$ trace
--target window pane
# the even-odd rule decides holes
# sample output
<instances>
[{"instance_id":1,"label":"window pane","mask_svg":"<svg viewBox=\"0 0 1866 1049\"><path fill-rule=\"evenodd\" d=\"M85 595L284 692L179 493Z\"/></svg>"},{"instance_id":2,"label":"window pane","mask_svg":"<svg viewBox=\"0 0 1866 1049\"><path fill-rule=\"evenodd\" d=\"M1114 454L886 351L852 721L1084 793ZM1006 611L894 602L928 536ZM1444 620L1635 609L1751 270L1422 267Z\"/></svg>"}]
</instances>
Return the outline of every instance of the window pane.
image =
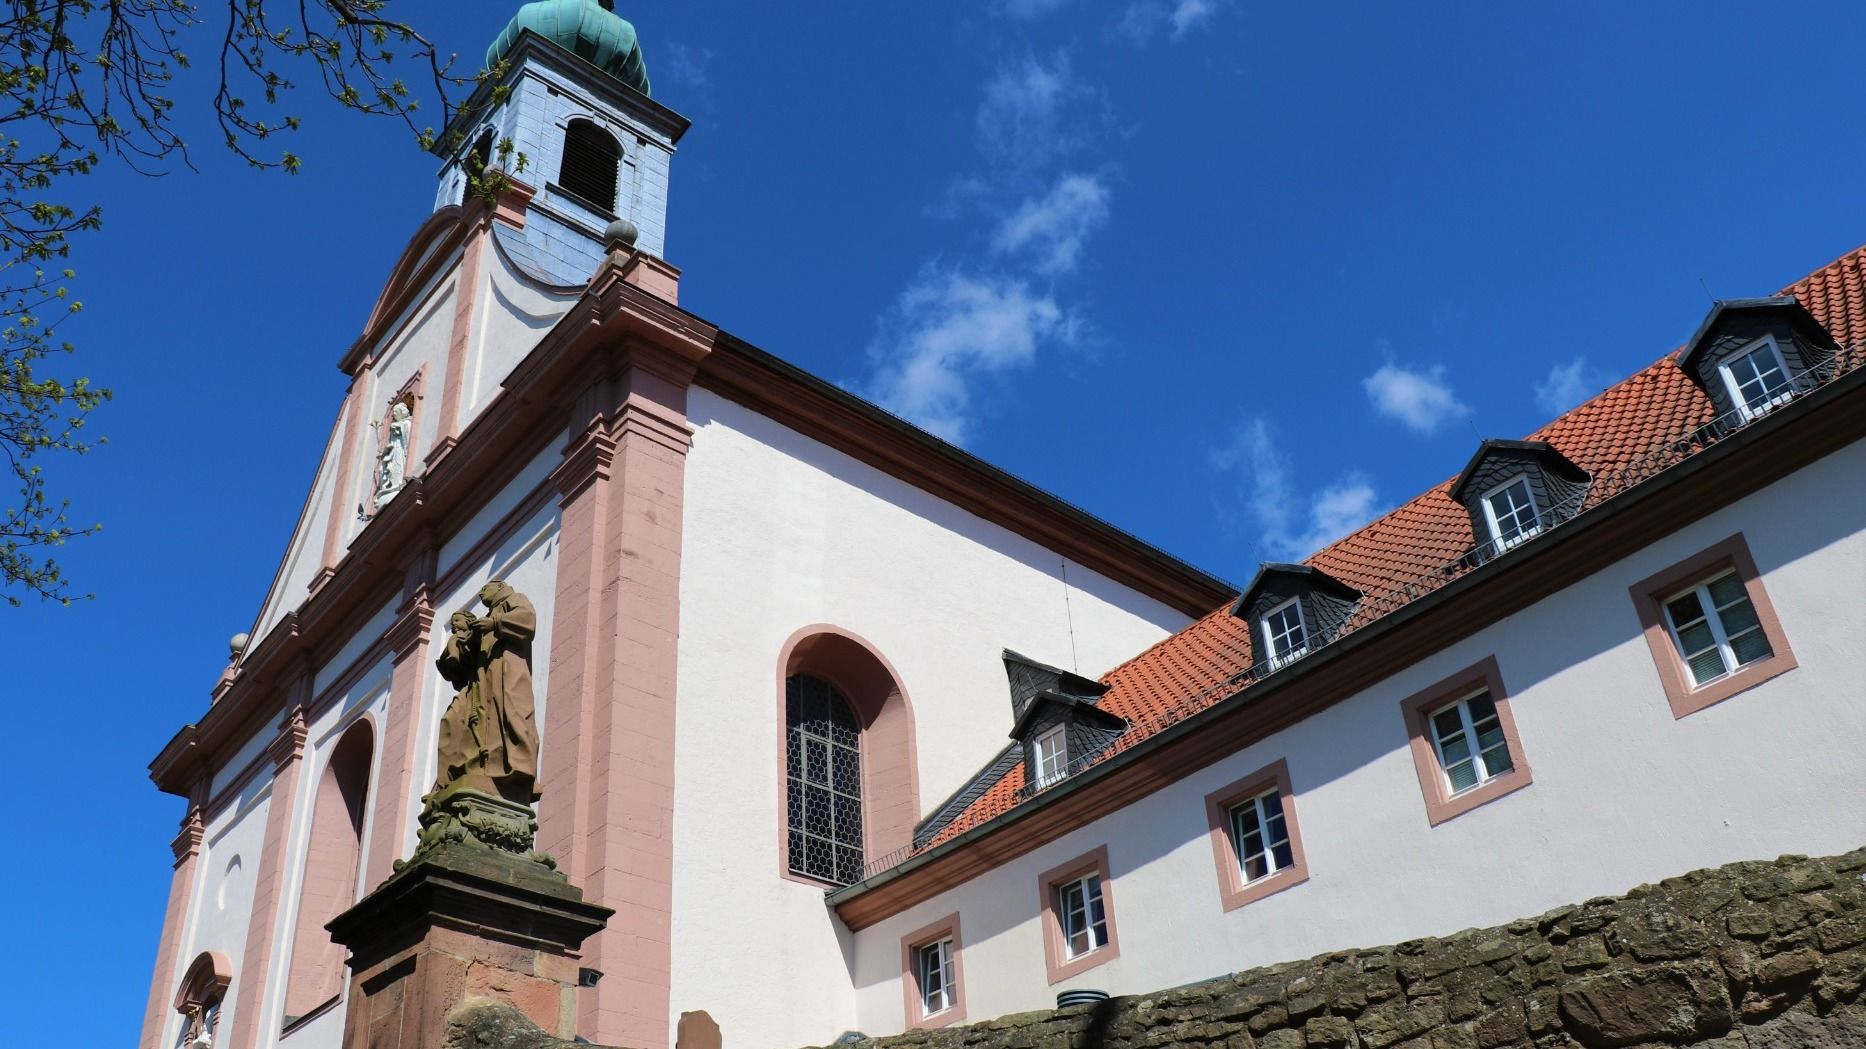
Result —
<instances>
[{"instance_id":1,"label":"window pane","mask_svg":"<svg viewBox=\"0 0 1866 1049\"><path fill-rule=\"evenodd\" d=\"M844 748L836 748L832 758L833 768L833 787L837 792L852 796L860 796L859 778L859 760L857 752Z\"/></svg>"},{"instance_id":2,"label":"window pane","mask_svg":"<svg viewBox=\"0 0 1866 1049\"><path fill-rule=\"evenodd\" d=\"M834 838L840 843L846 845L861 845L861 826L859 803L854 799L837 796L834 800L835 833Z\"/></svg>"},{"instance_id":3,"label":"window pane","mask_svg":"<svg viewBox=\"0 0 1866 1049\"><path fill-rule=\"evenodd\" d=\"M1234 810L1238 829L1241 835L1250 835L1260 831L1259 815L1256 806L1252 803L1247 802Z\"/></svg>"},{"instance_id":4,"label":"window pane","mask_svg":"<svg viewBox=\"0 0 1866 1049\"><path fill-rule=\"evenodd\" d=\"M1499 746L1493 749L1488 749L1482 752L1482 757L1488 776L1493 777L1512 770L1513 764L1508 752L1507 746Z\"/></svg>"},{"instance_id":5,"label":"window pane","mask_svg":"<svg viewBox=\"0 0 1866 1049\"><path fill-rule=\"evenodd\" d=\"M1275 847L1274 854L1277 869L1284 869L1293 865L1293 852L1290 844L1287 840Z\"/></svg>"},{"instance_id":6,"label":"window pane","mask_svg":"<svg viewBox=\"0 0 1866 1049\"><path fill-rule=\"evenodd\" d=\"M1759 628L1732 639L1731 645L1739 665L1744 665L1772 655L1772 649L1765 635Z\"/></svg>"},{"instance_id":7,"label":"window pane","mask_svg":"<svg viewBox=\"0 0 1866 1049\"><path fill-rule=\"evenodd\" d=\"M1677 598L1668 603L1666 608L1675 626L1682 626L1702 617L1704 613L1696 592L1694 591Z\"/></svg>"},{"instance_id":8,"label":"window pane","mask_svg":"<svg viewBox=\"0 0 1866 1049\"><path fill-rule=\"evenodd\" d=\"M1472 722L1476 723L1495 717L1495 703L1491 696L1486 692L1472 697L1465 701Z\"/></svg>"},{"instance_id":9,"label":"window pane","mask_svg":"<svg viewBox=\"0 0 1866 1049\"><path fill-rule=\"evenodd\" d=\"M860 880L862 873L862 854L859 849L846 846L840 846L836 848L837 860L835 880L847 884Z\"/></svg>"},{"instance_id":10,"label":"window pane","mask_svg":"<svg viewBox=\"0 0 1866 1049\"><path fill-rule=\"evenodd\" d=\"M1693 654L1715 645L1715 639L1711 629L1707 622L1699 623L1679 631L1679 640L1685 652Z\"/></svg>"},{"instance_id":11,"label":"window pane","mask_svg":"<svg viewBox=\"0 0 1866 1049\"><path fill-rule=\"evenodd\" d=\"M1493 718L1483 724L1476 730L1478 750L1485 752L1504 744L1504 738L1500 723Z\"/></svg>"},{"instance_id":12,"label":"window pane","mask_svg":"<svg viewBox=\"0 0 1866 1049\"><path fill-rule=\"evenodd\" d=\"M1462 734L1462 723L1456 707L1445 710L1433 715L1432 721L1439 740L1443 741L1455 738Z\"/></svg>"},{"instance_id":13,"label":"window pane","mask_svg":"<svg viewBox=\"0 0 1866 1049\"><path fill-rule=\"evenodd\" d=\"M1442 741L1442 760L1448 766L1464 761L1470 757L1470 749L1465 737L1461 733L1455 737Z\"/></svg>"},{"instance_id":14,"label":"window pane","mask_svg":"<svg viewBox=\"0 0 1866 1049\"><path fill-rule=\"evenodd\" d=\"M1723 675L1727 670L1720 650L1713 647L1690 658L1687 662L1694 683L1700 684Z\"/></svg>"},{"instance_id":15,"label":"window pane","mask_svg":"<svg viewBox=\"0 0 1866 1049\"><path fill-rule=\"evenodd\" d=\"M1732 637L1759 625L1759 621L1753 606L1745 597L1722 609L1719 614L1726 635Z\"/></svg>"},{"instance_id":16,"label":"window pane","mask_svg":"<svg viewBox=\"0 0 1866 1049\"><path fill-rule=\"evenodd\" d=\"M1746 597L1746 590L1741 580L1733 572L1710 582L1707 587L1714 604L1720 608L1729 604L1735 600Z\"/></svg>"},{"instance_id":17,"label":"window pane","mask_svg":"<svg viewBox=\"0 0 1866 1049\"><path fill-rule=\"evenodd\" d=\"M1461 791L1477 784L1478 780L1474 764L1470 761L1466 760L1450 766L1446 770L1449 783L1453 792Z\"/></svg>"},{"instance_id":18,"label":"window pane","mask_svg":"<svg viewBox=\"0 0 1866 1049\"><path fill-rule=\"evenodd\" d=\"M1247 856L1243 862L1240 869L1246 881L1254 881L1265 876L1271 872L1267 866L1264 854L1259 852Z\"/></svg>"}]
</instances>

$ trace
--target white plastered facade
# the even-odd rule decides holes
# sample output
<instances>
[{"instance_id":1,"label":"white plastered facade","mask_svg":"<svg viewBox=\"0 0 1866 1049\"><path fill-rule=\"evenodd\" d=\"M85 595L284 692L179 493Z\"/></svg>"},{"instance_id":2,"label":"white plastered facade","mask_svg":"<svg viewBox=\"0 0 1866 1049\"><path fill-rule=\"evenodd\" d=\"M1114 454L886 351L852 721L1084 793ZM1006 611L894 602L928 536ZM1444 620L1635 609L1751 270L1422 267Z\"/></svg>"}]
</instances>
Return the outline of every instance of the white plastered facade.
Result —
<instances>
[{"instance_id":1,"label":"white plastered facade","mask_svg":"<svg viewBox=\"0 0 1866 1049\"><path fill-rule=\"evenodd\" d=\"M1062 989L1090 986L1117 994L1144 992L1282 960L1500 923L1689 870L1745 859L1845 851L1866 838L1866 793L1858 788L1866 740L1866 608L1857 597L1866 583L1866 443L1856 443L1724 508L1347 699L1082 828L854 934L850 953L858 1010L826 1021L802 1043L821 1042L846 1026L881 1035L904 1029L900 938L955 911L961 916L967 1016L976 1019L1043 1007ZM1739 532L1746 541L1799 666L1713 706L1677 719L1667 702L1629 588ZM1437 826L1429 824L1400 706L1412 694L1494 655L1534 782ZM1310 880L1228 912L1222 907L1204 796L1278 760L1287 761ZM1038 914L1040 873L1105 845L1120 954L1104 964L1050 986Z\"/></svg>"}]
</instances>

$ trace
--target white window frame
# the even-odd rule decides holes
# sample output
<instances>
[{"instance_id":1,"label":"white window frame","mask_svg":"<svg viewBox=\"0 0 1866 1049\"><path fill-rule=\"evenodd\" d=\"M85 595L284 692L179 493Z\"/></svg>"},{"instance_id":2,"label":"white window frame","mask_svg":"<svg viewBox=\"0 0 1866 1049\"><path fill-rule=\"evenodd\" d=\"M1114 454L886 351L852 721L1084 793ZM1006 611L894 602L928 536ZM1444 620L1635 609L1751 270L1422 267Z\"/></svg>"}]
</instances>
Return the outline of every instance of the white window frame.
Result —
<instances>
[{"instance_id":1,"label":"white window frame","mask_svg":"<svg viewBox=\"0 0 1866 1049\"><path fill-rule=\"evenodd\" d=\"M1038 735L1033 742L1033 763L1037 787L1047 787L1066 778L1068 764L1066 726L1059 724Z\"/></svg>"},{"instance_id":2,"label":"white window frame","mask_svg":"<svg viewBox=\"0 0 1866 1049\"><path fill-rule=\"evenodd\" d=\"M930 1018L946 1012L956 1005L955 972L953 953L953 936L947 935L935 941L917 946L914 951L922 1019ZM938 976L937 986L931 981L934 975Z\"/></svg>"},{"instance_id":3,"label":"white window frame","mask_svg":"<svg viewBox=\"0 0 1866 1049\"><path fill-rule=\"evenodd\" d=\"M1055 886L1057 923L1061 932L1062 952L1065 960L1073 961L1108 946L1106 902L1102 889L1100 871L1091 871L1078 877L1059 883ZM1092 916L1094 903L1097 899L1103 904L1104 918L1099 934ZM1074 950L1073 943L1077 930L1084 933L1089 946L1080 951ZM1081 907L1077 909L1070 906L1069 893L1078 889L1081 895ZM1082 925L1080 930L1072 928L1072 918L1079 915Z\"/></svg>"},{"instance_id":4,"label":"white window frame","mask_svg":"<svg viewBox=\"0 0 1866 1049\"><path fill-rule=\"evenodd\" d=\"M1285 601L1266 611L1260 618L1260 627L1269 664L1272 669L1278 669L1306 655L1309 650L1309 633L1300 597L1296 597ZM1278 653L1276 636L1271 627L1271 619L1292 606L1296 609L1296 627L1301 631L1301 643L1282 653Z\"/></svg>"},{"instance_id":5,"label":"white window frame","mask_svg":"<svg viewBox=\"0 0 1866 1049\"><path fill-rule=\"evenodd\" d=\"M1772 335L1764 335L1722 358L1718 364L1718 371L1739 414L1745 422L1763 415L1784 403L1793 395L1793 378L1778 344ZM1753 406L1748 403L1730 366L1736 361L1747 358L1764 349L1769 351L1783 379L1784 385L1781 391L1771 396L1760 405Z\"/></svg>"},{"instance_id":6,"label":"white window frame","mask_svg":"<svg viewBox=\"0 0 1866 1049\"><path fill-rule=\"evenodd\" d=\"M1739 662L1724 624L1722 613L1729 605L1718 607L1709 591L1709 585L1726 577L1736 577L1743 592L1742 600L1749 603L1753 613L1757 615L1757 624L1742 633L1759 633L1770 647L1772 656L1774 648L1746 584L1733 567L1707 576L1690 586L1678 590L1659 602L1661 614L1683 669L1684 679L1689 688L1695 690L1724 680L1769 656L1761 656L1748 662ZM1692 593L1696 594L1703 614L1703 620L1711 631L1725 668L1723 673L1700 682L1695 680L1690 664L1692 653L1688 653L1670 608L1673 601Z\"/></svg>"},{"instance_id":7,"label":"white window frame","mask_svg":"<svg viewBox=\"0 0 1866 1049\"><path fill-rule=\"evenodd\" d=\"M1539 534L1543 527L1540 508L1536 504L1534 487L1530 482L1528 472L1517 472L1509 478L1485 491L1480 498L1493 543L1499 551L1510 549ZM1534 524L1507 540L1503 538L1499 519L1492 500L1520 482L1524 487Z\"/></svg>"},{"instance_id":8,"label":"white window frame","mask_svg":"<svg viewBox=\"0 0 1866 1049\"><path fill-rule=\"evenodd\" d=\"M1485 686L1470 691L1457 700L1427 709L1423 717L1426 735L1432 746L1445 787L1447 799L1454 798L1479 788L1501 775L1514 770L1518 763L1517 756L1511 752L1508 734L1503 731L1502 711L1489 687ZM1457 788L1452 780L1435 720L1440 715L1455 708L1458 714L1461 733L1474 768L1480 775L1467 787ZM1480 747L1470 708L1470 700L1490 694L1499 730L1504 736L1504 752L1512 767L1495 773L1491 771Z\"/></svg>"},{"instance_id":9,"label":"white window frame","mask_svg":"<svg viewBox=\"0 0 1866 1049\"><path fill-rule=\"evenodd\" d=\"M1240 881L1244 885L1257 884L1295 866L1293 847L1290 863L1278 866L1275 850L1278 844L1291 845L1287 808L1281 803L1286 800L1279 788L1273 787L1241 800L1230 805L1228 814L1231 827L1233 854L1237 863ZM1251 809L1257 817L1260 837L1263 844L1263 855L1268 869L1265 873L1254 878L1249 875L1244 850L1244 833L1238 813L1247 808ZM1278 799L1277 815L1281 822L1281 839L1272 840L1270 829L1270 816L1264 805L1265 799L1275 795Z\"/></svg>"}]
</instances>

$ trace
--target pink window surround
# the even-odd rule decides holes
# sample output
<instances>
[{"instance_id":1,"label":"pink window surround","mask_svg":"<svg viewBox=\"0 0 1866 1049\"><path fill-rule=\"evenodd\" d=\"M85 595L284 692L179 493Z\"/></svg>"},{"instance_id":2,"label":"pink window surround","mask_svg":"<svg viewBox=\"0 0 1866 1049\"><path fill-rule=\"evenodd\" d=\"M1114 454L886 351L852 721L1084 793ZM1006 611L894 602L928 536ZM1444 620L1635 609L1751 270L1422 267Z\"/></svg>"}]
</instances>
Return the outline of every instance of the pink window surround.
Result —
<instances>
[{"instance_id":1,"label":"pink window surround","mask_svg":"<svg viewBox=\"0 0 1866 1049\"><path fill-rule=\"evenodd\" d=\"M318 1011L340 994L344 981L344 949L333 941L323 926L355 902L362 854L364 821L374 745L374 730L366 719L349 728L333 748L316 787L303 883L300 892L284 1007L284 1024L288 1026Z\"/></svg>"},{"instance_id":2,"label":"pink window surround","mask_svg":"<svg viewBox=\"0 0 1866 1049\"><path fill-rule=\"evenodd\" d=\"M782 878L820 887L826 883L791 871L789 863L789 830L786 797L786 686L792 675L809 675L830 682L849 702L860 729L864 858L870 860L910 845L919 813L916 751L912 704L896 670L874 646L852 632L825 623L800 628L786 641L779 654L775 709L778 785L778 870Z\"/></svg>"},{"instance_id":3,"label":"pink window surround","mask_svg":"<svg viewBox=\"0 0 1866 1049\"><path fill-rule=\"evenodd\" d=\"M1798 665L1742 533L1738 533L1634 585L1629 589L1674 719L1682 718L1760 684ZM1666 622L1662 602L1695 584L1727 571L1733 569L1743 585L1773 653L1700 687L1694 687Z\"/></svg>"},{"instance_id":4,"label":"pink window surround","mask_svg":"<svg viewBox=\"0 0 1866 1049\"><path fill-rule=\"evenodd\" d=\"M232 970L229 960L222 953L209 951L198 955L187 970L176 993L173 1008L184 1017L183 1038L185 1044L204 1031L211 1036L216 1033L218 1015L214 1010L221 1005L232 979Z\"/></svg>"},{"instance_id":5,"label":"pink window surround","mask_svg":"<svg viewBox=\"0 0 1866 1049\"><path fill-rule=\"evenodd\" d=\"M1287 762L1280 759L1205 796L1211 844L1216 865L1223 909L1229 911L1305 882L1309 877L1296 808L1296 797L1291 787ZM1233 806L1274 789L1279 793L1292 859L1291 865L1252 882L1246 881L1240 868L1230 815Z\"/></svg>"},{"instance_id":6,"label":"pink window surround","mask_svg":"<svg viewBox=\"0 0 1866 1049\"><path fill-rule=\"evenodd\" d=\"M1410 747L1430 824L1434 826L1529 785L1533 776L1523 750L1496 660L1492 655L1408 697L1401 705ZM1504 735L1513 769L1455 795L1451 794L1427 725L1427 715L1443 707L1481 692L1486 690L1494 701L1500 728Z\"/></svg>"},{"instance_id":7,"label":"pink window surround","mask_svg":"<svg viewBox=\"0 0 1866 1049\"><path fill-rule=\"evenodd\" d=\"M966 1013L962 942L959 914L955 912L902 938L904 1015L908 1029L934 1029L965 1021ZM952 941L952 963L951 1006L931 1016L924 1015L924 999L920 988L918 956L919 949L948 938Z\"/></svg>"},{"instance_id":8,"label":"pink window surround","mask_svg":"<svg viewBox=\"0 0 1866 1049\"><path fill-rule=\"evenodd\" d=\"M1050 869L1039 876L1040 914L1047 970L1047 982L1053 985L1119 957L1119 942L1107 851L1105 844L1070 861ZM1059 887L1091 873L1099 874L1107 930L1107 943L1073 959L1067 956L1060 917L1057 912Z\"/></svg>"}]
</instances>

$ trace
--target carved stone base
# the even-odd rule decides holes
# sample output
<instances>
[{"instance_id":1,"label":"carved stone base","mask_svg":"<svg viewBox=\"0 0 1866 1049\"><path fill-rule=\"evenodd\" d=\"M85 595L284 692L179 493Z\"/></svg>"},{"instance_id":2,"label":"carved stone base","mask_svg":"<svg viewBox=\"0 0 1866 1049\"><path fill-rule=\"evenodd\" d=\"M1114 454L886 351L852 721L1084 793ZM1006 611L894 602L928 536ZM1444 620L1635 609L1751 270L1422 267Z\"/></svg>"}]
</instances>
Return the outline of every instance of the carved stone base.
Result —
<instances>
[{"instance_id":1,"label":"carved stone base","mask_svg":"<svg viewBox=\"0 0 1866 1049\"><path fill-rule=\"evenodd\" d=\"M397 861L393 868L398 872L441 844L454 843L502 852L555 869L554 859L534 850L537 821L531 807L480 791L455 785L426 797L419 821L420 833L414 854L407 861Z\"/></svg>"}]
</instances>

